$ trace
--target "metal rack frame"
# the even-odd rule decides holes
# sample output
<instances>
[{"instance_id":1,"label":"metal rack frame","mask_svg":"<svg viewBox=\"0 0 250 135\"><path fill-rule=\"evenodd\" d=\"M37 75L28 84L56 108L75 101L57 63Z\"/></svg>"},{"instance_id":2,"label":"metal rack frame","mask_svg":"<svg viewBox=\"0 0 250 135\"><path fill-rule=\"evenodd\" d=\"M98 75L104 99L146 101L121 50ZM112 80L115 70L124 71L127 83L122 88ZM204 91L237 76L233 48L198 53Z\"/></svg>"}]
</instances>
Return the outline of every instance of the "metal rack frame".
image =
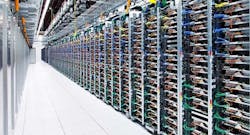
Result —
<instances>
[{"instance_id":1,"label":"metal rack frame","mask_svg":"<svg viewBox=\"0 0 250 135\"><path fill-rule=\"evenodd\" d=\"M96 72L96 39L97 41L96 36L97 32L95 26L93 26L93 37L92 35L93 39L93 42L92 40L93 44L93 55L94 57L92 61L93 63L93 67L92 67L94 72L93 77L94 77L93 82L94 80L93 85L93 94L94 92L95 96L99 97L98 96L96 93L96 75L97 77Z\"/></svg>"},{"instance_id":2,"label":"metal rack frame","mask_svg":"<svg viewBox=\"0 0 250 135\"><path fill-rule=\"evenodd\" d=\"M115 51L118 48L115 48L115 46L117 42L115 40L115 31L118 32L114 29L118 27L119 29L118 33L119 33L118 38L119 36L119 54L120 52L120 30L119 26L120 27L120 16L114 16L116 17L112 18L111 35L112 41L111 43L112 47L111 51L112 53L111 58L112 56L112 65L111 78L112 76L111 83L112 95L111 102L112 100L112 105L115 109L120 110L120 104L117 106L114 104L115 98L116 95L114 94L118 94L114 91L116 91L114 85L115 78L114 76L114 72L117 70L115 69L117 65L115 65L115 55L117 55ZM119 76L120 74L120 53L119 56L119 66L118 64L119 68ZM121 92L120 87L119 86L119 96ZM118 84L119 83L118 85L120 86L121 82L119 80ZM120 97L118 102L119 104L121 100ZM118 24L117 22L118 20ZM118 26L116 26L117 24Z\"/></svg>"},{"instance_id":3,"label":"metal rack frame","mask_svg":"<svg viewBox=\"0 0 250 135\"><path fill-rule=\"evenodd\" d=\"M182 77L183 79L182 71L183 63L182 65L183 57L183 52L182 45L183 41L182 40L182 0L177 0L179 1L175 1L177 6L177 39L178 55L177 54L178 60L178 78L177 82L178 82L177 88L178 100L177 98L178 106L178 112L177 110L178 116L178 126L177 128L178 134L182 135L183 133L183 95L182 84L183 82Z\"/></svg>"},{"instance_id":4,"label":"metal rack frame","mask_svg":"<svg viewBox=\"0 0 250 135\"><path fill-rule=\"evenodd\" d=\"M119 54L119 83L120 81L119 86L119 109L121 112L122 108L122 84L123 86L122 81L122 77L121 79L122 73L122 62L123 54L122 54L123 52L121 42L121 16L119 16L119 21L120 19L119 24L119 49L120 47Z\"/></svg>"},{"instance_id":5,"label":"metal rack frame","mask_svg":"<svg viewBox=\"0 0 250 135\"><path fill-rule=\"evenodd\" d=\"M160 82L162 72L161 69L161 54L160 37L160 26L161 22L160 17L160 8L157 4L157 10L156 8L157 12L157 51L158 49L157 58L158 56L157 61L157 132L159 135L161 131L160 127L161 119L161 111L160 113L161 107L161 96L160 96L162 91L161 88L161 80Z\"/></svg>"},{"instance_id":6,"label":"metal rack frame","mask_svg":"<svg viewBox=\"0 0 250 135\"><path fill-rule=\"evenodd\" d=\"M110 41L111 39L110 43L106 42L106 48L106 52L111 51L109 52L110 58L110 62L112 63L108 63L108 60L107 61L106 59L106 100L109 105L108 97L110 96L110 103L113 107L113 95L112 97L113 89L113 84L112 80L113 82L113 76L112 78L113 72L112 74L113 66L113 59L112 55L113 57L112 48L113 41L112 34L113 36L112 31L112 22L108 21L110 22L107 22L106 26L106 30L107 34L106 37L106 41L108 40L108 35L110 36L109 39ZM108 76L110 75L110 79L108 79ZM110 91L110 95L107 95L107 93L109 93ZM110 86L110 89L107 87ZM108 59L108 55L107 54L107 58ZM110 73L109 75L108 73L109 71Z\"/></svg>"},{"instance_id":7,"label":"metal rack frame","mask_svg":"<svg viewBox=\"0 0 250 135\"><path fill-rule=\"evenodd\" d=\"M131 38L132 36L131 43L131 61L131 73L130 75L132 80L130 82L132 87L131 92L132 90L131 106L132 112L131 119L143 125L144 125L144 61L144 24L143 15L142 11L138 11L135 9L131 9L131 11L129 11L133 13L130 18L131 18L131 28L132 26L131 33ZM141 32L138 32L137 28L141 28ZM138 61L140 65L138 68ZM138 70L140 70L140 73L138 73ZM136 116L139 114L140 112L140 116ZM139 22L141 24L136 24ZM138 58L140 59L142 60L138 60ZM139 81L136 79L140 79ZM141 93L138 92L141 91ZM138 108L139 105L139 110Z\"/></svg>"},{"instance_id":8,"label":"metal rack frame","mask_svg":"<svg viewBox=\"0 0 250 135\"><path fill-rule=\"evenodd\" d=\"M208 12L207 14L208 18L207 22L208 32L208 102L207 100L208 104L208 135L213 135L213 102L213 89L216 87L212 84L214 83L213 74L213 49L212 51L213 43L212 35L213 31L212 22L213 14L212 16L213 9L212 4L213 6L213 1L207 1L207 8Z\"/></svg>"},{"instance_id":9,"label":"metal rack frame","mask_svg":"<svg viewBox=\"0 0 250 135\"><path fill-rule=\"evenodd\" d=\"M131 43L131 18L129 17L128 27L129 29L128 38L129 44L128 42L129 49L128 47L129 53L129 70L130 68L129 73L129 116L131 119L132 113L132 102L131 104L132 98L132 86L131 82L132 80L131 75L132 71L131 73L132 64L132 60L131 62L132 57L132 53L131 50L132 52Z\"/></svg>"},{"instance_id":10,"label":"metal rack frame","mask_svg":"<svg viewBox=\"0 0 250 135\"><path fill-rule=\"evenodd\" d=\"M121 77L122 81L120 85L121 89L121 96L125 96L123 97L121 97L121 110L128 118L129 116L129 80L129 44L129 39L126 39L126 38L130 32L129 33L129 28L125 28L128 27L129 14L125 14L125 15L120 16L120 26L121 24L120 33L120 44L122 48L121 57L122 57L121 62L122 66L120 70L122 70L122 74ZM127 101L128 103L125 102ZM125 34L126 33L128 34Z\"/></svg>"},{"instance_id":11,"label":"metal rack frame","mask_svg":"<svg viewBox=\"0 0 250 135\"><path fill-rule=\"evenodd\" d=\"M104 100L107 104L107 35L105 34L107 34L106 30L107 32L106 25L107 25L105 22L104 31L104 54L105 52L104 57L104 94L105 98L104 96Z\"/></svg>"},{"instance_id":12,"label":"metal rack frame","mask_svg":"<svg viewBox=\"0 0 250 135\"><path fill-rule=\"evenodd\" d=\"M144 122L145 120L144 112L145 114L144 105L144 100L145 102L144 96L145 90L144 92L144 87L145 81L144 83L145 69L145 55L146 54L142 53L142 70L141 68L142 72L142 77L141 75L142 80L141 85L142 85L141 87L142 91L141 95L142 93L142 125L143 125L146 123ZM141 17L142 23L143 25L141 26L142 32L141 34L142 40L141 46L143 51L145 50L144 43L144 39L145 41L144 36L145 31L144 33L145 28L144 23L145 23L144 20L144 15L145 14L141 13Z\"/></svg>"},{"instance_id":13,"label":"metal rack frame","mask_svg":"<svg viewBox=\"0 0 250 135\"><path fill-rule=\"evenodd\" d=\"M114 51L113 53L114 47L114 19L115 19L114 17L111 21L111 70L110 68L111 72L111 106L115 107L114 106L114 85L113 87L114 83L114 77L113 79L114 75L113 73L114 69Z\"/></svg>"},{"instance_id":14,"label":"metal rack frame","mask_svg":"<svg viewBox=\"0 0 250 135\"><path fill-rule=\"evenodd\" d=\"M195 92L191 92L186 98L184 93L195 88L192 85L188 86L185 84L186 76L190 75L207 80L207 84L198 89L205 91L204 99L200 99L207 107L199 113L196 112L196 117L203 113L203 120L197 120L200 121L205 121L205 126L202 126L204 134L213 135L215 130L214 119L214 92L216 92L215 75L214 67L218 65L214 61L216 56L214 48L215 46L213 35L214 30L213 25L214 9L212 1L206 1L206 3L203 7L206 13L202 21L204 22L206 28L207 36L204 41L207 42L207 45L201 45L205 46L205 51L201 53L198 53L192 49L187 51L184 45L186 33L188 31L192 32L191 28L185 29L185 18L184 14L187 12L192 12L184 9L186 0L171 0L170 3L170 7L176 9L177 13L177 23L175 28L177 28L177 52L175 57L177 56L177 67L177 71L173 73L177 74L177 92L174 91L177 96L177 109L177 120L178 125L176 129L179 135L185 134L185 128L189 130L193 126L187 127L184 122L190 117L190 121L193 122L193 110L188 112L192 107L194 98L199 99ZM104 66L103 71L104 89L104 96L103 100L109 105L109 95L111 106L124 113L133 120L135 120L133 116L133 99L135 95L133 87L133 76L134 71L133 62L133 42L132 15L130 12L127 17L128 21L128 60L129 74L128 78L129 92L128 115L123 109L123 80L122 76L124 68L123 64L124 62L124 45L122 37L122 27L123 23L122 17L125 15L115 15L109 18L105 21L104 32L104 54L101 54L101 47L100 39L94 38L94 42L93 46L90 31L94 26L88 28L85 32L86 42L82 41L84 53L81 53L83 61L82 69L84 74L82 78L83 86L91 92L96 91L97 81L99 85L98 89L99 93L94 92L96 96L101 98L101 67ZM161 3L158 1L151 10L155 10L154 14L157 18L156 28L153 29L157 31L156 42L157 53L154 52L155 47L147 48L147 28L146 24L147 22L147 16L145 12L141 10L141 20L143 25L141 27L142 31L141 35L142 39L141 44L142 53L141 77L142 101L141 105L142 109L142 119L139 123L153 133L160 134L167 134L166 130L162 129L163 113L163 107L167 108L168 106L165 107L163 103L165 99L163 94L165 89L162 88L162 78L165 77L162 68L170 63L164 63L161 61L164 57L164 51L161 45L162 40L161 33ZM67 70L64 74L71 78L70 72L74 72L75 67L71 64L72 55L74 55L68 37L62 47L66 54L62 58L57 60L51 57L57 57L61 55L56 53L60 48L52 47L48 48L49 62L52 65L58 64L59 66L58 70L65 68L67 68ZM149 103L156 108L156 114L154 111L152 118L156 126L148 126L146 113L149 107L146 106L147 102L147 82L153 72L147 73L147 50L152 54L150 55L156 54L153 58L152 63L158 68L151 68L158 73L151 86L153 90L153 96L156 96L157 100L151 99L155 103ZM192 73L190 64L193 57L191 54L200 54L196 57L204 57L204 63L202 66L206 68L207 72L200 75ZM119 20L119 65L115 65L114 55L118 55L114 48L115 44L114 33L114 20ZM114 104L115 96L114 70L116 70L115 66L119 66L119 106ZM187 62L186 59L189 55L189 67L184 67ZM145 8L151 4L148 3L142 7ZM96 69L96 64L99 64L99 70ZM100 35L100 30L94 31ZM95 72L99 72L99 76L96 76ZM103 56L104 65L101 64ZM111 43L108 43L109 38L111 38ZM64 64L60 64L60 60L64 62ZM99 50L99 55L97 54L96 50ZM157 87L155 92L153 86ZM188 43L189 50L191 45ZM199 22L197 20L191 23ZM107 37L109 33L111 37ZM185 68L189 68L187 72ZM190 85L194 82L190 81ZM93 82L95 86L91 86ZM97 26L102 25L97 23ZM112 53L109 56L108 52ZM94 63L92 60L94 57ZM186 106L188 104L190 108ZM109 62L108 57L111 61ZM184 88L189 87L189 89Z\"/></svg>"}]
</instances>

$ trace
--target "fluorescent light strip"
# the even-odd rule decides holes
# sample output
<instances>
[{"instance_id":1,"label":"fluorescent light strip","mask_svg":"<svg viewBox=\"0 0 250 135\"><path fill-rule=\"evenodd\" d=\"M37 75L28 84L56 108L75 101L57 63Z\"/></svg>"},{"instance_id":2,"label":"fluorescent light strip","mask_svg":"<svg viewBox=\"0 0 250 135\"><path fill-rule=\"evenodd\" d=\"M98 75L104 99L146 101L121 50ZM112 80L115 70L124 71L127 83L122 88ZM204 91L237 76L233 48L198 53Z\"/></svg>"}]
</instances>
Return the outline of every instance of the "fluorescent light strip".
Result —
<instances>
[{"instance_id":1,"label":"fluorescent light strip","mask_svg":"<svg viewBox=\"0 0 250 135\"><path fill-rule=\"evenodd\" d=\"M38 29L37 34L38 36L39 34L39 33L44 22L44 19L49 6L51 0L47 0L45 4L45 6L43 10L41 19L40 20Z\"/></svg>"}]
</instances>

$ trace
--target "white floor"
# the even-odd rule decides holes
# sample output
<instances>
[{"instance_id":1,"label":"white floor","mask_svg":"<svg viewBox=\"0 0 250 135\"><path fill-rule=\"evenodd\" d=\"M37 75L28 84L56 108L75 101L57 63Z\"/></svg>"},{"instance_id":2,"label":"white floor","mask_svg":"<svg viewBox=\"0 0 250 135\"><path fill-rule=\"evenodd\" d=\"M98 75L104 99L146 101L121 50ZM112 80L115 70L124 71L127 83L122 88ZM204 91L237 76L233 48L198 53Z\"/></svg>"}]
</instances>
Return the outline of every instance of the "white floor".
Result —
<instances>
[{"instance_id":1,"label":"white floor","mask_svg":"<svg viewBox=\"0 0 250 135\"><path fill-rule=\"evenodd\" d=\"M128 119L128 118L119 112L116 111L111 107L107 105L65 77L50 66L42 62L35 65L30 65L27 77L24 95L24 100L22 104L22 108L18 117L16 126L15 135L150 135L144 128Z\"/></svg>"}]
</instances>

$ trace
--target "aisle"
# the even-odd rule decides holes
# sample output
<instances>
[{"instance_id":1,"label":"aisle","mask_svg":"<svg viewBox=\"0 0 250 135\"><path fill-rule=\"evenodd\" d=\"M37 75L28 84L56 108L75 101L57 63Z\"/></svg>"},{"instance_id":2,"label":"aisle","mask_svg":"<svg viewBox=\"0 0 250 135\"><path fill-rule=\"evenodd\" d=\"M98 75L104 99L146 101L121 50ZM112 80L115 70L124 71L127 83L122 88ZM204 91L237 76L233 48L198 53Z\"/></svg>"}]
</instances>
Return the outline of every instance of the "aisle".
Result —
<instances>
[{"instance_id":1,"label":"aisle","mask_svg":"<svg viewBox=\"0 0 250 135\"><path fill-rule=\"evenodd\" d=\"M149 133L142 127L126 118L126 117L101 101L65 77L50 66L42 62L35 65L30 65L27 78L24 94L24 99L21 111L19 115L15 132L15 135L148 135Z\"/></svg>"}]
</instances>

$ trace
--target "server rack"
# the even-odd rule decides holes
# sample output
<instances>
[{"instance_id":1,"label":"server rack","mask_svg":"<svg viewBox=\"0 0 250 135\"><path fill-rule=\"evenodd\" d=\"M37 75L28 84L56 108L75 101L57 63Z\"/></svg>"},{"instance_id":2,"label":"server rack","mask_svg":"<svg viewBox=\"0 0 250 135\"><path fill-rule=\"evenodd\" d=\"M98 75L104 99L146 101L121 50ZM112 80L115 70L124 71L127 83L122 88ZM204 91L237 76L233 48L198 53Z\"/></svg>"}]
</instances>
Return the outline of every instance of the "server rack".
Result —
<instances>
[{"instance_id":1,"label":"server rack","mask_svg":"<svg viewBox=\"0 0 250 135\"><path fill-rule=\"evenodd\" d=\"M145 102L145 124L146 128L152 132L156 133L160 133L160 97L161 89L160 85L161 77L161 55L160 50L161 52L160 39L160 20L159 16L160 12L160 8L159 5L149 5L145 8L147 8L145 12L145 45L145 69L145 99L144 104Z\"/></svg>"},{"instance_id":2,"label":"server rack","mask_svg":"<svg viewBox=\"0 0 250 135\"><path fill-rule=\"evenodd\" d=\"M121 87L121 111L127 115L128 117L129 115L130 109L129 104L130 100L129 95L130 95L129 86L129 32L130 34L129 27L129 14L124 14L126 15L121 16L120 21L121 19L121 26L120 33L121 41L120 39L121 45L122 50L121 48L122 54L121 52L122 57L121 64L122 67L121 72L122 72L121 77L122 80L121 81L122 86Z\"/></svg>"},{"instance_id":3,"label":"server rack","mask_svg":"<svg viewBox=\"0 0 250 135\"><path fill-rule=\"evenodd\" d=\"M162 103L161 112L161 121L160 130L165 134L178 134L178 126L180 126L178 123L178 68L178 54L177 33L177 8L175 7L171 7L171 4L173 4L173 1L169 1L166 5L162 5L160 9L161 23L161 31L160 31L162 36L160 37L161 41L162 59L163 63L162 64L163 69L162 72L162 89L161 99Z\"/></svg>"},{"instance_id":4,"label":"server rack","mask_svg":"<svg viewBox=\"0 0 250 135\"><path fill-rule=\"evenodd\" d=\"M70 39L71 37L71 42L70 43L72 47L72 81L76 82L74 81L76 81L77 67L77 57L76 59L77 55L77 45L75 43L75 39L74 35L71 35Z\"/></svg>"},{"instance_id":5,"label":"server rack","mask_svg":"<svg viewBox=\"0 0 250 135\"><path fill-rule=\"evenodd\" d=\"M76 36L77 51L77 57L76 55L77 65L77 73L79 73L75 76L77 76L77 81L76 79L77 85L78 83L81 87L82 85L82 77L81 79L82 72L81 74L82 70L81 67L82 69L81 62L81 45L80 38L80 34L79 32Z\"/></svg>"},{"instance_id":6,"label":"server rack","mask_svg":"<svg viewBox=\"0 0 250 135\"><path fill-rule=\"evenodd\" d=\"M87 72L86 74L87 70L86 72L87 68L86 69L87 64L87 59L86 61L87 54L86 39L85 31L84 33L82 30L81 34L81 38L82 50L81 55L82 61L81 59L82 65L82 85L83 83L82 87L85 89L86 89L86 85L87 81L86 78L87 78L86 76Z\"/></svg>"},{"instance_id":7,"label":"server rack","mask_svg":"<svg viewBox=\"0 0 250 135\"><path fill-rule=\"evenodd\" d=\"M150 131L157 134L206 134L210 135L215 134L249 134L249 58L249 7L250 2L247 0L235 0L228 2L224 2L216 0L214 4L210 1L203 0L199 1L183 0L177 2L173 0L165 2L157 2L157 4L147 4L139 8L131 8L129 14L121 15L115 15L106 20L105 24L96 25L84 31L82 59L84 73L82 78L85 88L111 105L116 109L121 111L133 120L143 125ZM53 47L49 49L51 61L55 66L67 59L68 76L72 73L70 64L71 49L67 49L65 58L60 56L61 48ZM64 48L69 48L68 43L66 41Z\"/></svg>"},{"instance_id":8,"label":"server rack","mask_svg":"<svg viewBox=\"0 0 250 135\"><path fill-rule=\"evenodd\" d=\"M250 106L249 101L249 86L249 82L250 78L249 73L249 44L250 46L249 37L250 33L249 26L250 16L249 18L250 1L242 0L238 0L223 2L216 0L215 3L215 14L213 15L214 23L213 37L214 41L215 63L217 66L214 68L216 77L216 89L213 94L214 100L213 105L214 103L213 119L214 117L214 130L213 134L217 135L222 134L238 134L245 135L250 134L250 123L249 110Z\"/></svg>"},{"instance_id":9,"label":"server rack","mask_svg":"<svg viewBox=\"0 0 250 135\"><path fill-rule=\"evenodd\" d=\"M212 38L210 35L212 31L211 22L212 11L211 4L213 2L207 1L194 2L190 3L189 1L183 1L183 8L184 14L183 18L184 22L183 29L183 35L184 43L183 41L184 56L184 60L183 65L185 77L183 87L184 107L185 111L184 116L184 134L212 134L212 125L211 121L212 117L211 112L211 99L213 87L214 80L214 76L212 70ZM204 70L204 72L197 72L197 70Z\"/></svg>"},{"instance_id":10,"label":"server rack","mask_svg":"<svg viewBox=\"0 0 250 135\"><path fill-rule=\"evenodd\" d=\"M56 55L57 59L56 63L57 65L57 67L60 71L62 69L62 65L61 67L63 60L61 56L62 56L62 51L61 53L62 49L62 46L61 45L57 47L57 57Z\"/></svg>"},{"instance_id":11,"label":"server rack","mask_svg":"<svg viewBox=\"0 0 250 135\"><path fill-rule=\"evenodd\" d=\"M100 95L100 90L99 85L100 87L99 83L100 84L99 82L100 78L100 65L99 58L100 60L99 56L100 57L99 53L100 55L99 41L100 43L100 30L97 25L96 27L95 25L94 29L95 33L95 38L94 55L95 59L94 60L95 66L94 70L95 69L94 85L94 89L96 97L98 97L99 99Z\"/></svg>"},{"instance_id":12,"label":"server rack","mask_svg":"<svg viewBox=\"0 0 250 135\"><path fill-rule=\"evenodd\" d=\"M81 76L80 78L81 73L80 70L81 72L80 60L81 56L80 55L80 43L79 36L81 35L78 34L74 35L73 35L72 39L73 37L72 45L73 43L73 69L74 73L73 76L74 76L73 78L74 82L75 82L80 85L81 85Z\"/></svg>"},{"instance_id":13,"label":"server rack","mask_svg":"<svg viewBox=\"0 0 250 135\"><path fill-rule=\"evenodd\" d=\"M68 57L69 53L68 55L69 51L69 48L68 50L69 46L67 46L66 42L67 44L66 39L64 39L62 43L62 52L66 54L62 55L64 56L64 67L63 71L64 69L64 73L67 77L68 75L68 66L69 68L68 63Z\"/></svg>"},{"instance_id":14,"label":"server rack","mask_svg":"<svg viewBox=\"0 0 250 135\"><path fill-rule=\"evenodd\" d=\"M84 77L85 72L84 65L84 52L85 54L84 48L85 50L84 45L83 32L80 32L79 35L79 60L80 72L79 70L80 74L79 76L80 78L80 82L79 82L81 87L85 88L84 87L84 80L85 82Z\"/></svg>"},{"instance_id":15,"label":"server rack","mask_svg":"<svg viewBox=\"0 0 250 135\"><path fill-rule=\"evenodd\" d=\"M88 82L87 77L88 79L87 75L88 73L87 69L88 63L87 57L88 55L87 40L86 32L83 32L83 40L82 38L83 42L82 40L83 47L83 51L82 53L83 59L82 63L83 61L83 72L84 70L83 75L83 86L86 90L87 88L87 84Z\"/></svg>"},{"instance_id":16,"label":"server rack","mask_svg":"<svg viewBox=\"0 0 250 135\"><path fill-rule=\"evenodd\" d=\"M132 13L131 18L131 56L131 80L132 90L131 88L132 93L132 97L130 102L132 103L131 108L132 111L131 118L137 121L142 124L144 124L144 67L145 69L144 64L145 60L144 55L144 16L142 10L142 8L137 9L131 10Z\"/></svg>"},{"instance_id":17,"label":"server rack","mask_svg":"<svg viewBox=\"0 0 250 135\"><path fill-rule=\"evenodd\" d=\"M86 86L87 84L86 89L89 91L91 91L91 54L90 50L91 52L90 39L90 33L89 35L90 31L91 30L87 30L86 35L86 41L87 53L87 57L86 59L87 63L86 68L87 66L87 70L86 75L87 73L86 78L87 82Z\"/></svg>"},{"instance_id":18,"label":"server rack","mask_svg":"<svg viewBox=\"0 0 250 135\"><path fill-rule=\"evenodd\" d=\"M70 79L74 81L73 78L74 69L73 68L74 64L73 63L73 55L74 57L73 49L72 40L73 40L71 36L67 39L70 41L67 42L67 46L69 46L69 56L68 60L69 66L69 70L68 74L69 78Z\"/></svg>"},{"instance_id":19,"label":"server rack","mask_svg":"<svg viewBox=\"0 0 250 135\"><path fill-rule=\"evenodd\" d=\"M56 42L51 46L45 49L50 50L47 52L50 58L50 64L52 65L63 74L67 76L75 82L80 85L82 85L82 79L81 74L82 76L81 57L81 50L80 35L79 34L72 36L63 38L61 41L58 41Z\"/></svg>"},{"instance_id":20,"label":"server rack","mask_svg":"<svg viewBox=\"0 0 250 135\"><path fill-rule=\"evenodd\" d=\"M99 54L99 61L98 59L99 65L99 76L100 74L99 81L99 97L103 100L105 100L105 59L106 55L105 50L105 37L104 32L105 28L103 22L101 25L100 23L98 27L99 31L99 38L98 45L100 54L99 52L98 56Z\"/></svg>"},{"instance_id":21,"label":"server rack","mask_svg":"<svg viewBox=\"0 0 250 135\"><path fill-rule=\"evenodd\" d=\"M68 57L69 53L68 55L69 51L69 48L68 50L69 46L67 44L67 39L64 39L61 43L62 49L62 53L66 53L64 54L63 55L64 59L63 63L64 61L64 67L63 72L67 77L69 72L68 67L69 67L68 64Z\"/></svg>"},{"instance_id":22,"label":"server rack","mask_svg":"<svg viewBox=\"0 0 250 135\"><path fill-rule=\"evenodd\" d=\"M107 28L107 24L105 21L104 25L103 30L104 28L104 33L103 35L104 39L103 43L104 41L104 49L103 47L104 51L103 49L104 54L104 58L103 63L104 61L103 65L104 67L103 71L104 69L104 80L103 78L104 82L104 101L105 103L109 102L107 100L108 97L107 96L107 85L108 87L107 83L108 75L107 77L107 72L108 66L107 68L108 56L109 55L108 52L107 47L108 41L108 37L107 30L106 26Z\"/></svg>"},{"instance_id":23,"label":"server rack","mask_svg":"<svg viewBox=\"0 0 250 135\"><path fill-rule=\"evenodd\" d=\"M95 34L96 34L93 26L92 28L91 26L89 35L90 41L90 92L94 94L95 94L95 74L96 76L95 71Z\"/></svg>"},{"instance_id":24,"label":"server rack","mask_svg":"<svg viewBox=\"0 0 250 135\"><path fill-rule=\"evenodd\" d=\"M106 38L106 64L105 62L106 66L105 68L106 72L106 87L105 91L106 97L106 103L111 104L111 106L113 102L112 89L112 83L113 85L112 80L113 82L112 71L113 67L112 66L113 62L111 61L113 61L112 48L112 22L108 21L110 22L107 22L106 26L105 30L106 28L106 36L105 34Z\"/></svg>"},{"instance_id":25,"label":"server rack","mask_svg":"<svg viewBox=\"0 0 250 135\"><path fill-rule=\"evenodd\" d=\"M120 65L121 58L120 55L121 50L120 39L120 16L118 16L112 19L112 60L113 58L112 63L112 95L113 103L112 103L114 108L118 110L120 110L120 102L121 100L120 95L121 91L120 86L121 83L120 78L121 78L120 71L121 70Z\"/></svg>"},{"instance_id":26,"label":"server rack","mask_svg":"<svg viewBox=\"0 0 250 135\"><path fill-rule=\"evenodd\" d=\"M66 36L64 43L66 48L65 52L66 50L66 74L69 79L70 77L70 72L71 74L70 69L70 45L69 47L68 42L69 38L67 37Z\"/></svg>"}]
</instances>

